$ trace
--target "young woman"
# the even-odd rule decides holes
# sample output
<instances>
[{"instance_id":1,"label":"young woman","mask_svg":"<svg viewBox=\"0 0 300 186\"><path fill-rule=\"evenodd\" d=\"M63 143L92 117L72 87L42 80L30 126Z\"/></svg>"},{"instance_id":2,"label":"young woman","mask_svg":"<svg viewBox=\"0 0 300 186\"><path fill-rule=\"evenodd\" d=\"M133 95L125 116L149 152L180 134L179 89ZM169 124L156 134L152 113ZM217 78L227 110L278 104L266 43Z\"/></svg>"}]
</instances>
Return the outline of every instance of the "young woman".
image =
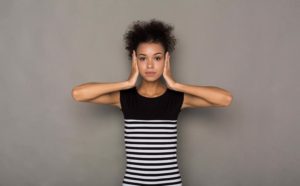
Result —
<instances>
[{"instance_id":1,"label":"young woman","mask_svg":"<svg viewBox=\"0 0 300 186\"><path fill-rule=\"evenodd\" d=\"M208 86L196 86L180 83L174 80L171 73L170 53L174 50L175 46L176 40L172 33L173 26L167 24L157 20L153 19L148 22L137 21L132 24L128 32L124 36L129 59L131 59L131 73L129 77L126 81L113 83L97 83L95 82L87 83L74 87L72 94L74 99L78 101L112 105L117 107L123 112L124 120L124 131L127 163L126 170L123 181L123 186L130 185L182 185L182 181L177 161L177 119L181 110L185 108L210 107L224 107L229 105L232 100L231 94L227 91L218 87ZM142 78L141 84L138 86L135 85L140 74ZM165 84L161 82L161 77L165 79Z\"/></svg>"}]
</instances>

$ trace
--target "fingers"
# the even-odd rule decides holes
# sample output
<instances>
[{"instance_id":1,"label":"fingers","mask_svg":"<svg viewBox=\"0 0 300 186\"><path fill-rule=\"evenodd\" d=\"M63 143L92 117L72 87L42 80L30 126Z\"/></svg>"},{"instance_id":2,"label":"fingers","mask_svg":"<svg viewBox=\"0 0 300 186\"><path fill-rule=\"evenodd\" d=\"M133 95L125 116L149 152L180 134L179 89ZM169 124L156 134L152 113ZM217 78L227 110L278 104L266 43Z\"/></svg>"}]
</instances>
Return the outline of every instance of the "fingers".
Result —
<instances>
[{"instance_id":1,"label":"fingers","mask_svg":"<svg viewBox=\"0 0 300 186\"><path fill-rule=\"evenodd\" d=\"M167 62L168 53L167 51L165 54L165 59Z\"/></svg>"},{"instance_id":2,"label":"fingers","mask_svg":"<svg viewBox=\"0 0 300 186\"><path fill-rule=\"evenodd\" d=\"M137 62L137 58L135 50L133 50L132 55L132 63L137 72L139 72Z\"/></svg>"},{"instance_id":3,"label":"fingers","mask_svg":"<svg viewBox=\"0 0 300 186\"><path fill-rule=\"evenodd\" d=\"M132 55L132 64L133 68L134 68L138 71L137 59L135 50L133 50Z\"/></svg>"},{"instance_id":4,"label":"fingers","mask_svg":"<svg viewBox=\"0 0 300 186\"><path fill-rule=\"evenodd\" d=\"M137 58L135 50L133 50L134 56L134 61L136 64L137 67Z\"/></svg>"},{"instance_id":5,"label":"fingers","mask_svg":"<svg viewBox=\"0 0 300 186\"><path fill-rule=\"evenodd\" d=\"M132 61L134 62L136 59L135 49L134 51L133 49L132 56Z\"/></svg>"},{"instance_id":6,"label":"fingers","mask_svg":"<svg viewBox=\"0 0 300 186\"><path fill-rule=\"evenodd\" d=\"M165 55L165 64L168 69L170 65L170 60L169 62L170 56L168 50Z\"/></svg>"}]
</instances>

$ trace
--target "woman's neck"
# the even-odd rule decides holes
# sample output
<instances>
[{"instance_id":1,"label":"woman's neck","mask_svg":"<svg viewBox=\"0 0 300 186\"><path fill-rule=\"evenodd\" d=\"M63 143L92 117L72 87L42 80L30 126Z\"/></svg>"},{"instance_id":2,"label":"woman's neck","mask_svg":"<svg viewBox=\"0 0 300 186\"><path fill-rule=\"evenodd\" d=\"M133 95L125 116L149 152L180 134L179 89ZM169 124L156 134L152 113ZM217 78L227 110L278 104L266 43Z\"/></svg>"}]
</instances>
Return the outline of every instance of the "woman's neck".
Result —
<instances>
[{"instance_id":1,"label":"woman's neck","mask_svg":"<svg viewBox=\"0 0 300 186\"><path fill-rule=\"evenodd\" d=\"M166 86L159 81L153 82L149 82L143 81L139 87L137 87L138 92L142 94L143 95L149 96L150 97L154 97L160 95L166 90Z\"/></svg>"}]
</instances>

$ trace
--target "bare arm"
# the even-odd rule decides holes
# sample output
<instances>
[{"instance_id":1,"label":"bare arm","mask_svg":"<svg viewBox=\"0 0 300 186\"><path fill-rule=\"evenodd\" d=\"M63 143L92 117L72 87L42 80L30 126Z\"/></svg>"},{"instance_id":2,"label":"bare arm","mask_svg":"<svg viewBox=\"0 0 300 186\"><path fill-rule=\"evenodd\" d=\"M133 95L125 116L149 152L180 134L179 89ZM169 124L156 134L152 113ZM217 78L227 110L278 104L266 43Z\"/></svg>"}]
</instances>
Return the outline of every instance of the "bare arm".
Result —
<instances>
[{"instance_id":1,"label":"bare arm","mask_svg":"<svg viewBox=\"0 0 300 186\"><path fill-rule=\"evenodd\" d=\"M123 81L125 82L106 83L98 83L94 82L86 83L79 85L73 88L72 93L74 100L82 102L90 101L100 96L107 95L110 93L116 92L121 90L130 88L128 81ZM112 102L116 102L113 100L109 101Z\"/></svg>"},{"instance_id":2,"label":"bare arm","mask_svg":"<svg viewBox=\"0 0 300 186\"><path fill-rule=\"evenodd\" d=\"M170 62L170 56L168 52L166 52L165 57L165 63L163 76L167 83L168 87L177 91L184 92L184 96L183 103L181 107L181 109L189 107L195 108L196 107L201 107L220 106L222 107L229 106L232 101L232 96L230 92L224 89L218 87L212 86L198 86L185 84L176 82L173 78L171 73Z\"/></svg>"},{"instance_id":3,"label":"bare arm","mask_svg":"<svg viewBox=\"0 0 300 186\"><path fill-rule=\"evenodd\" d=\"M175 90L184 92L185 93L184 98L184 103L182 108L191 107L202 107L217 106L226 107L224 106L229 106L233 99L231 93L224 89L218 87L212 86L198 86L190 85L179 83L176 82L173 87Z\"/></svg>"},{"instance_id":4,"label":"bare arm","mask_svg":"<svg viewBox=\"0 0 300 186\"><path fill-rule=\"evenodd\" d=\"M137 66L137 61L135 51L133 51L132 56L132 63L131 72L129 76L128 80L122 82L108 83L99 83L95 82L85 83L77 86L72 89L72 95L74 99L74 100L82 102L89 102L103 104L109 104L120 107L121 109L120 100L120 90L128 89L132 87L136 84L139 73Z\"/></svg>"}]
</instances>

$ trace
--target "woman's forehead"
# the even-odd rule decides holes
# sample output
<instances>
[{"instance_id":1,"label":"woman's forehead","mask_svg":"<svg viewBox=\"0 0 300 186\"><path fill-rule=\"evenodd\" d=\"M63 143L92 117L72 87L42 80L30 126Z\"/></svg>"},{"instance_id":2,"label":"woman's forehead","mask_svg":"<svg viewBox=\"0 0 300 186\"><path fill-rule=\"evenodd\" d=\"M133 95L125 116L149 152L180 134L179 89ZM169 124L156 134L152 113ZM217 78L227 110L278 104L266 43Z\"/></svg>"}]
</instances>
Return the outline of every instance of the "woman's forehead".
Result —
<instances>
[{"instance_id":1,"label":"woman's forehead","mask_svg":"<svg viewBox=\"0 0 300 186\"><path fill-rule=\"evenodd\" d=\"M161 54L165 51L164 50L163 46L159 43L143 43L139 44L139 45L137 49L137 54L142 55L140 54L147 55L154 55Z\"/></svg>"}]
</instances>

